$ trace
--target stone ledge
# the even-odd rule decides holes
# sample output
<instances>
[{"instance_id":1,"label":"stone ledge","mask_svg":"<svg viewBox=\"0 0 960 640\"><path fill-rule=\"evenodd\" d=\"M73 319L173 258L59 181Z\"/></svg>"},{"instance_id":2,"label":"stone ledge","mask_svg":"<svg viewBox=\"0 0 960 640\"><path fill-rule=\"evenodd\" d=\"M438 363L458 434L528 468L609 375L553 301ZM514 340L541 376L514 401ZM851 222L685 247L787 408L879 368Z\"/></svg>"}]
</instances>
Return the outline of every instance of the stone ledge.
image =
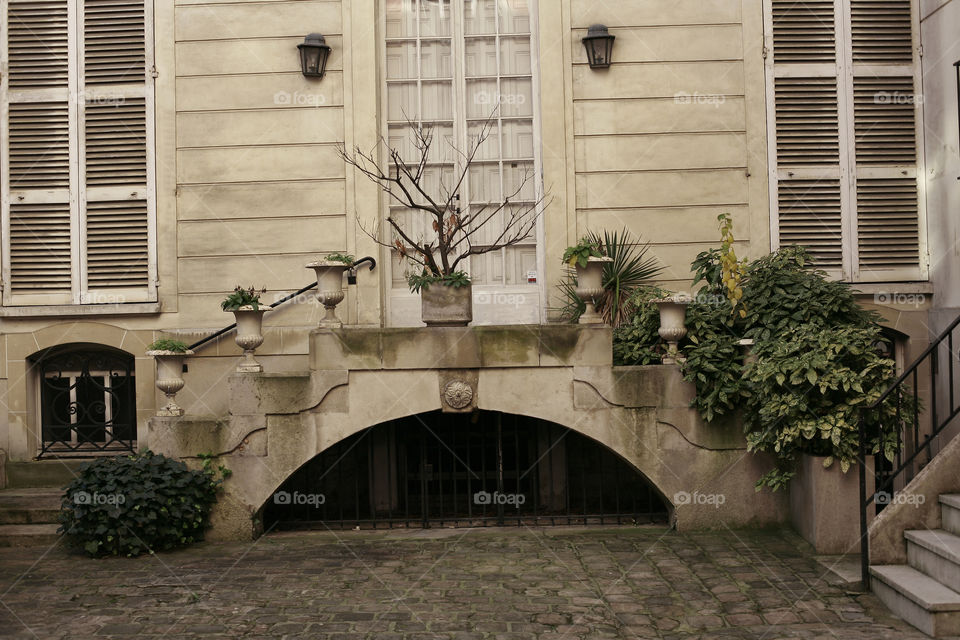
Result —
<instances>
[{"instance_id":1,"label":"stone ledge","mask_svg":"<svg viewBox=\"0 0 960 640\"><path fill-rule=\"evenodd\" d=\"M608 327L572 325L513 325L507 326L405 328L370 329L355 327L336 329L317 329L311 332L311 369L316 370L433 369L450 369L583 366L612 367L612 329Z\"/></svg>"}]
</instances>

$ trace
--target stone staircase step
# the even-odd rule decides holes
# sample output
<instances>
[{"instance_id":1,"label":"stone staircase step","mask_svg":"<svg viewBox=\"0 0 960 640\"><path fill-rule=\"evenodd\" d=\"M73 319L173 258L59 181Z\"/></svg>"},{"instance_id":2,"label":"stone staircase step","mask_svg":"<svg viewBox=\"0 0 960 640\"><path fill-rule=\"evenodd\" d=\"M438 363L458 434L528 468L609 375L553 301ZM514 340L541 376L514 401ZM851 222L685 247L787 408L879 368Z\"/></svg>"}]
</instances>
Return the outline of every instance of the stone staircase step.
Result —
<instances>
[{"instance_id":1,"label":"stone staircase step","mask_svg":"<svg viewBox=\"0 0 960 640\"><path fill-rule=\"evenodd\" d=\"M939 496L939 501L941 509L942 528L956 535L960 535L960 494L943 494Z\"/></svg>"},{"instance_id":2,"label":"stone staircase step","mask_svg":"<svg viewBox=\"0 0 960 640\"><path fill-rule=\"evenodd\" d=\"M62 488L75 478L78 467L89 460L82 459L47 459L35 461L21 462L6 461L7 489L38 488Z\"/></svg>"},{"instance_id":3,"label":"stone staircase step","mask_svg":"<svg viewBox=\"0 0 960 640\"><path fill-rule=\"evenodd\" d=\"M32 488L30 489L16 489L0 490L0 525L19 524L49 524L57 522L57 516L60 510L62 491L58 489Z\"/></svg>"},{"instance_id":4,"label":"stone staircase step","mask_svg":"<svg viewBox=\"0 0 960 640\"><path fill-rule=\"evenodd\" d=\"M908 564L924 573L953 590L960 592L960 537L942 529L940 530L910 530L903 532L907 542Z\"/></svg>"},{"instance_id":5,"label":"stone staircase step","mask_svg":"<svg viewBox=\"0 0 960 640\"><path fill-rule=\"evenodd\" d=\"M59 535L57 531L58 525L54 524L8 524L0 526L0 547L50 546L58 541Z\"/></svg>"},{"instance_id":6,"label":"stone staircase step","mask_svg":"<svg viewBox=\"0 0 960 640\"><path fill-rule=\"evenodd\" d=\"M870 567L872 591L890 610L918 629L935 638L960 635L960 594L945 586L931 577L908 565L880 565Z\"/></svg>"}]
</instances>

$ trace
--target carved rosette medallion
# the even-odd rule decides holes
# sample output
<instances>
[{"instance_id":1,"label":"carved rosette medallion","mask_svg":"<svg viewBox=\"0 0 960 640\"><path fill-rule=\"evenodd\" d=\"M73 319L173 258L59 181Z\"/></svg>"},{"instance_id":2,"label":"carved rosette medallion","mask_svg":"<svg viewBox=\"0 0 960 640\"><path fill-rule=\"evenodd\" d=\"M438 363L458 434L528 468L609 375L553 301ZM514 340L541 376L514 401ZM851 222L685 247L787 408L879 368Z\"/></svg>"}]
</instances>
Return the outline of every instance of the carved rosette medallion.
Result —
<instances>
[{"instance_id":1,"label":"carved rosette medallion","mask_svg":"<svg viewBox=\"0 0 960 640\"><path fill-rule=\"evenodd\" d=\"M443 390L443 399L446 404L454 409L463 409L469 406L473 400L474 392L472 387L466 382L459 380L455 380L447 383Z\"/></svg>"}]
</instances>

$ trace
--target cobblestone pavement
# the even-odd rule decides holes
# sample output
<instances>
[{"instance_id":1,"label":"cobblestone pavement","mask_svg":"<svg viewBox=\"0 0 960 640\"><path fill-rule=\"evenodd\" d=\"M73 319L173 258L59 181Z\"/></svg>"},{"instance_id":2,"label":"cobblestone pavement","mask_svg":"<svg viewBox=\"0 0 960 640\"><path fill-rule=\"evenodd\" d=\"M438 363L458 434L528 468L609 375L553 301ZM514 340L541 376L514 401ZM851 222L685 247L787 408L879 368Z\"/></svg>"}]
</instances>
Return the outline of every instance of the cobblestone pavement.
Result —
<instances>
[{"instance_id":1,"label":"cobblestone pavement","mask_svg":"<svg viewBox=\"0 0 960 640\"><path fill-rule=\"evenodd\" d=\"M873 596L850 594L826 581L823 569L810 558L812 550L793 533L784 531L728 531L679 534L659 528L556 529L516 529L288 533L268 536L255 543L209 543L152 558L91 560L62 549L0 549L0 638L160 637L193 638L443 639L604 638L735 638L773 640L784 638L910 639L926 637L884 611Z\"/></svg>"}]
</instances>

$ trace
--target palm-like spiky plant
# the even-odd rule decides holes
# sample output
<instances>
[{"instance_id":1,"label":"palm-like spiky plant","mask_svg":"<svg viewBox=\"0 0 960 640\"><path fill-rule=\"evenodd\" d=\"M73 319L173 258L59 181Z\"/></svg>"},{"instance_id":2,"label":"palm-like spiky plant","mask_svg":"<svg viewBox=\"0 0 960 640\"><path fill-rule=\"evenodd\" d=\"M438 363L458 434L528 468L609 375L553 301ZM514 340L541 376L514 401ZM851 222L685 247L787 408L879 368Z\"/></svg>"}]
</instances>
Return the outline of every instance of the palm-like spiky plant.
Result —
<instances>
[{"instance_id":1,"label":"palm-like spiky plant","mask_svg":"<svg viewBox=\"0 0 960 640\"><path fill-rule=\"evenodd\" d=\"M648 284L662 273L663 269L656 257L648 254L650 245L635 238L627 228L617 231L604 231L602 236L596 232L587 233L589 238L602 246L605 255L614 261L604 264L603 283L605 293L602 299L596 301L596 307L606 323L616 327L629 320L631 309L630 298L639 287ZM571 270L566 280L559 285L564 303L559 309L560 316L570 321L576 321L584 311L585 305L576 293L576 274Z\"/></svg>"}]
</instances>

